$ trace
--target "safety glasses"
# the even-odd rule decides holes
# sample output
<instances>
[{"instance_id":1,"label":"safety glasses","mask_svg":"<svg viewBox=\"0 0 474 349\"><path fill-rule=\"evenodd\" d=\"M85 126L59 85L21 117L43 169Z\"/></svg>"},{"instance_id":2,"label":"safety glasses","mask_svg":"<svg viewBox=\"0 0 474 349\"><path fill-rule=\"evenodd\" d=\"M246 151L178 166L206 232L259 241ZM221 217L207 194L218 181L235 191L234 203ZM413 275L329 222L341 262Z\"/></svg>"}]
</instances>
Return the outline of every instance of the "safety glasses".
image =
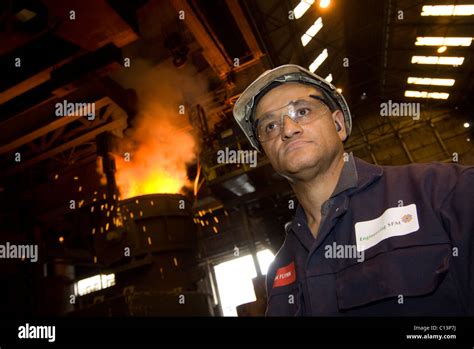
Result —
<instances>
[{"instance_id":1,"label":"safety glasses","mask_svg":"<svg viewBox=\"0 0 474 349\"><path fill-rule=\"evenodd\" d=\"M331 111L329 104L322 96L310 95L292 101L286 105L277 109L270 111L268 111L257 117L253 125L254 132L260 142L264 142L269 141L279 136L283 127L284 118L287 116L300 125L304 125L312 122Z\"/></svg>"}]
</instances>

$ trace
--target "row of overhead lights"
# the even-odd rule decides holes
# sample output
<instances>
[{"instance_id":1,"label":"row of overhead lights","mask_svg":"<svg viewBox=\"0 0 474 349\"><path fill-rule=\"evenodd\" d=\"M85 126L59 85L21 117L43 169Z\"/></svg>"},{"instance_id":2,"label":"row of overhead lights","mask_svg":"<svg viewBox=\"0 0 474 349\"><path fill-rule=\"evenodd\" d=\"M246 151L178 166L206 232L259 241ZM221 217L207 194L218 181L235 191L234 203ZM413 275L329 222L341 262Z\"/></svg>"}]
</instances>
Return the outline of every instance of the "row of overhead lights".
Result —
<instances>
[{"instance_id":1,"label":"row of overhead lights","mask_svg":"<svg viewBox=\"0 0 474 349\"><path fill-rule=\"evenodd\" d=\"M469 47L472 43L472 37L416 37L415 46L438 46L437 53L441 54L447 51L448 47ZM474 15L474 5L424 5L422 8L421 16L470 16ZM462 65L465 57L443 56L418 56L414 55L411 59L412 64L449 65L455 67ZM454 85L456 79L446 78L412 77L408 77L407 82L409 84L429 86L445 86L449 87ZM405 97L443 99L449 99L449 92L436 92L405 90Z\"/></svg>"},{"instance_id":2,"label":"row of overhead lights","mask_svg":"<svg viewBox=\"0 0 474 349\"><path fill-rule=\"evenodd\" d=\"M319 17L308 29L301 37L301 43L304 48L318 33L322 29L323 25L322 17ZM314 4L315 0L301 0L298 4L293 11L294 17L297 19L301 18L313 4ZM328 57L328 50L325 48L314 60L309 66L308 68L311 72L315 72ZM319 0L319 8L326 8L330 6L331 0ZM331 83L333 79L332 74L330 74L324 79ZM343 90L338 89L339 93Z\"/></svg>"}]
</instances>

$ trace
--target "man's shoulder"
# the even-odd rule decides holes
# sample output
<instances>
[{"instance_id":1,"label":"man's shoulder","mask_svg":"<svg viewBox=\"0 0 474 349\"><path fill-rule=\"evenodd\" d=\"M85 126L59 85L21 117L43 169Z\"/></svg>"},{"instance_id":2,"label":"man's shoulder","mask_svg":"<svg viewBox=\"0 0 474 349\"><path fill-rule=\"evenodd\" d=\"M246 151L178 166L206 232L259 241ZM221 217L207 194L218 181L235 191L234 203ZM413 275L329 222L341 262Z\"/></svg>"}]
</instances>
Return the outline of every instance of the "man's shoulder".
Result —
<instances>
[{"instance_id":1,"label":"man's shoulder","mask_svg":"<svg viewBox=\"0 0 474 349\"><path fill-rule=\"evenodd\" d=\"M290 232L290 228L289 224L285 225L285 230L287 230L285 240L280 248L275 255L273 262L269 266L267 274L267 291L271 289L273 285L273 282L278 270L290 267L295 260L294 252L294 235Z\"/></svg>"},{"instance_id":2,"label":"man's shoulder","mask_svg":"<svg viewBox=\"0 0 474 349\"><path fill-rule=\"evenodd\" d=\"M355 158L356 162L358 168L371 169L378 168L386 176L396 179L401 182L408 179L414 180L448 184L449 182L456 181L458 177L465 173L474 171L474 166L468 166L455 163L432 162L428 163L415 163L403 165L376 165L370 164L359 158Z\"/></svg>"},{"instance_id":3,"label":"man's shoulder","mask_svg":"<svg viewBox=\"0 0 474 349\"><path fill-rule=\"evenodd\" d=\"M288 222L285 226L286 234L284 242L276 253L274 259L269 268L269 271L278 269L282 265L286 264L294 258L291 251L294 250L290 247L293 243L293 235L290 231L290 226L291 222Z\"/></svg>"}]
</instances>

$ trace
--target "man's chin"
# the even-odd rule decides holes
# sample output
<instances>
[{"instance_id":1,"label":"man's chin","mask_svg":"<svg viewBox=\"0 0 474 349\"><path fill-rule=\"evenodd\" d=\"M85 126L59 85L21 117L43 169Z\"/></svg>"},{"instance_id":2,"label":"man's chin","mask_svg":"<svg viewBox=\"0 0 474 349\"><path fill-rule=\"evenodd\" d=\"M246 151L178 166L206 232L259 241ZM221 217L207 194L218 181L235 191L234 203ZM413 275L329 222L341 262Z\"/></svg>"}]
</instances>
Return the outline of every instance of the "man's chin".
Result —
<instances>
[{"instance_id":1,"label":"man's chin","mask_svg":"<svg viewBox=\"0 0 474 349\"><path fill-rule=\"evenodd\" d=\"M305 177L305 173L306 173L317 167L317 165L314 161L314 159L311 160L313 161L297 161L299 162L294 161L290 163L288 163L283 166L284 170L283 173L285 174L284 177L298 178L301 176Z\"/></svg>"},{"instance_id":2,"label":"man's chin","mask_svg":"<svg viewBox=\"0 0 474 349\"><path fill-rule=\"evenodd\" d=\"M280 162L283 168L287 168L289 170L294 171L298 171L299 169L303 169L309 166L314 166L318 161L318 154L313 153L315 152L310 152L306 151L302 148L296 149L288 153L283 155Z\"/></svg>"}]
</instances>

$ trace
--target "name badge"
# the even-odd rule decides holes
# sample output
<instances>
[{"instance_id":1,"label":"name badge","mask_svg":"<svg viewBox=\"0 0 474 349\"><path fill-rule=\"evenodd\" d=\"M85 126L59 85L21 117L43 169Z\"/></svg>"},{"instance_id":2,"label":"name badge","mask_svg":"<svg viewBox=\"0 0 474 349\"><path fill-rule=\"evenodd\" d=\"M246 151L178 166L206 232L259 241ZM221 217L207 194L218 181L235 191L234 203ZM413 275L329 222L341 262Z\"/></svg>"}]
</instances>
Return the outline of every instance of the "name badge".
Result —
<instances>
[{"instance_id":1,"label":"name badge","mask_svg":"<svg viewBox=\"0 0 474 349\"><path fill-rule=\"evenodd\" d=\"M364 251L372 247L385 239L396 236L403 236L415 232L419 229L419 225L416 207L416 204L411 204L407 206L389 208L379 217L375 219L367 221L359 222L355 223L355 231L357 251Z\"/></svg>"}]
</instances>

